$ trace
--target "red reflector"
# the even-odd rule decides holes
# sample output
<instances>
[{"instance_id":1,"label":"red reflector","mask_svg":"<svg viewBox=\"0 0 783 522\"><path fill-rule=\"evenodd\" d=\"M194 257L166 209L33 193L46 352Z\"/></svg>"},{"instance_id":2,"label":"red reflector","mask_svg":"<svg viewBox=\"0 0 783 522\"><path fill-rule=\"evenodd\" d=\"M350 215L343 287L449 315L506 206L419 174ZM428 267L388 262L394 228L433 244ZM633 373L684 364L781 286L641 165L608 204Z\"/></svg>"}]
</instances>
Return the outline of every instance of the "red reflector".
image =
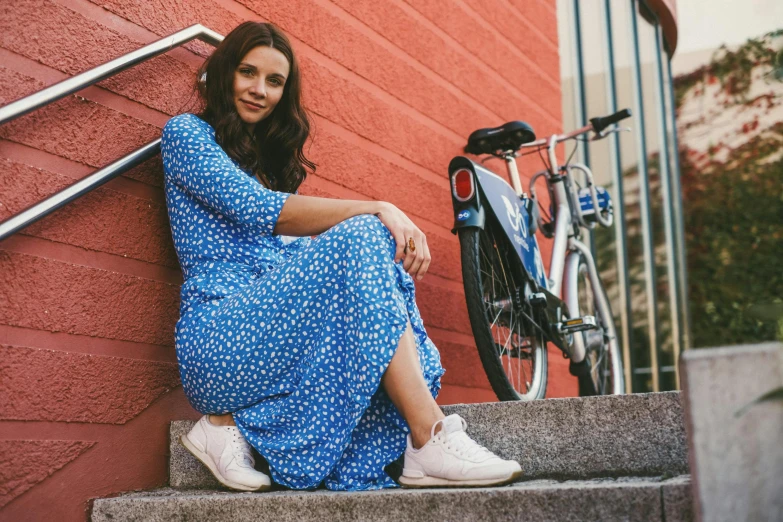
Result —
<instances>
[{"instance_id":1,"label":"red reflector","mask_svg":"<svg viewBox=\"0 0 783 522\"><path fill-rule=\"evenodd\" d=\"M471 198L474 193L474 188L473 177L470 171L462 169L455 174L453 178L453 188L455 197L459 200L465 201Z\"/></svg>"}]
</instances>

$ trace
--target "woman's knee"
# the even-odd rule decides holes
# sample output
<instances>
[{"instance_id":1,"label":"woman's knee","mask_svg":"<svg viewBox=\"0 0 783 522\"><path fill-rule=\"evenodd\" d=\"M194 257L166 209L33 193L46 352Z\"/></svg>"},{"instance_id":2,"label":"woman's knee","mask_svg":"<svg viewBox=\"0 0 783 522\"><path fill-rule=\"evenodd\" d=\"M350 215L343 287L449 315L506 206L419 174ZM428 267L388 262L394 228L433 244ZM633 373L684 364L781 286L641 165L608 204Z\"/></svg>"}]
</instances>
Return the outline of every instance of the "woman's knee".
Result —
<instances>
[{"instance_id":1,"label":"woman's knee","mask_svg":"<svg viewBox=\"0 0 783 522\"><path fill-rule=\"evenodd\" d=\"M361 214L352 217L342 222L350 230L363 235L368 234L375 235L390 234L387 228L377 216L372 214Z\"/></svg>"},{"instance_id":2,"label":"woman's knee","mask_svg":"<svg viewBox=\"0 0 783 522\"><path fill-rule=\"evenodd\" d=\"M390 232L377 216L370 214L361 214L347 219L330 229L329 234L335 238L343 241L343 247L347 244L364 249L378 249L391 259L394 255L396 244Z\"/></svg>"}]
</instances>

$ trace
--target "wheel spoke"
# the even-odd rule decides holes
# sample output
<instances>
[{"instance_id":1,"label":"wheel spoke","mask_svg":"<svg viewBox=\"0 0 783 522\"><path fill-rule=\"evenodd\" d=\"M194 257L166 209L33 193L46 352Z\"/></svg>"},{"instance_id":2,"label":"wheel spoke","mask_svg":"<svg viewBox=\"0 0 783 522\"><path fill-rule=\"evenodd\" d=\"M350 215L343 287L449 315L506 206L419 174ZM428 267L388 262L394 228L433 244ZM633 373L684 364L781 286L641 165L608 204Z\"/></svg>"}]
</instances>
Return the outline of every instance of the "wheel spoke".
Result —
<instances>
[{"instance_id":1,"label":"wheel spoke","mask_svg":"<svg viewBox=\"0 0 783 522\"><path fill-rule=\"evenodd\" d=\"M509 373L510 381L514 384L514 374L513 365L515 364L514 359L516 359L512 356L514 325L514 321L515 315L513 312L513 306L512 311L510 318L508 330L507 343L506 343L509 348L507 351L509 364ZM518 391L520 390L519 385L514 388Z\"/></svg>"}]
</instances>

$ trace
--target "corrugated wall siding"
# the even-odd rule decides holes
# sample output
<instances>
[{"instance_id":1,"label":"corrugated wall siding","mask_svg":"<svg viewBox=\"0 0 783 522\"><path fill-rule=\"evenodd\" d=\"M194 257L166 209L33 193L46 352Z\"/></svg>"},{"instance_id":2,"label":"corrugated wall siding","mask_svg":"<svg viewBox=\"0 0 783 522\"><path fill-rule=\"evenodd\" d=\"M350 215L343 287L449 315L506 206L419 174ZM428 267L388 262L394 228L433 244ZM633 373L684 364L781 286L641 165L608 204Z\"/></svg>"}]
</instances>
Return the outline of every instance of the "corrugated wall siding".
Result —
<instances>
[{"instance_id":1,"label":"corrugated wall siding","mask_svg":"<svg viewBox=\"0 0 783 522\"><path fill-rule=\"evenodd\" d=\"M247 19L276 22L290 37L303 67L305 97L315 128L308 154L319 166L302 187L302 194L355 199L386 199L405 211L426 232L434 258L428 276L417 284L417 299L429 333L441 352L446 371L439 403L494 401L476 353L464 304L457 238L448 231L453 226L446 166L474 129L516 119L528 120L540 134L560 130L560 85L554 0L419 0L163 1L16 0L3 6L0 21L0 104L5 104L197 22L223 34ZM7 520L50 518L84 520L89 498L163 484L166 479L168 421L197 417L181 393L173 344L181 277L166 214L160 159L155 158L0 244L0 515ZM195 42L0 128L0 218L4 219L156 137L167 118L188 108L195 71L212 48ZM550 396L574 395L577 390L558 352L550 362ZM526 177L540 166L534 161L519 163Z\"/></svg>"}]
</instances>

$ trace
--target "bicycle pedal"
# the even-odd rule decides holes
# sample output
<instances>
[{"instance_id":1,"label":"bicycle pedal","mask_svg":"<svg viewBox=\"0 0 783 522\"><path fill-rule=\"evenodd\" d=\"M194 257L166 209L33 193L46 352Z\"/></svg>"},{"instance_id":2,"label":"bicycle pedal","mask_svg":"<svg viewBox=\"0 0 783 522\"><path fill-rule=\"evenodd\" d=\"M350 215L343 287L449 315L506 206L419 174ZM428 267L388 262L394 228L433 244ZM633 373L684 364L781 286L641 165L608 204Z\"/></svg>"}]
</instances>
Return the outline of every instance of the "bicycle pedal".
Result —
<instances>
[{"instance_id":1,"label":"bicycle pedal","mask_svg":"<svg viewBox=\"0 0 783 522\"><path fill-rule=\"evenodd\" d=\"M599 328L598 327L594 316L588 316L590 315L581 317L569 319L563 322L557 323L557 329L562 334L571 334L577 332Z\"/></svg>"}]
</instances>

